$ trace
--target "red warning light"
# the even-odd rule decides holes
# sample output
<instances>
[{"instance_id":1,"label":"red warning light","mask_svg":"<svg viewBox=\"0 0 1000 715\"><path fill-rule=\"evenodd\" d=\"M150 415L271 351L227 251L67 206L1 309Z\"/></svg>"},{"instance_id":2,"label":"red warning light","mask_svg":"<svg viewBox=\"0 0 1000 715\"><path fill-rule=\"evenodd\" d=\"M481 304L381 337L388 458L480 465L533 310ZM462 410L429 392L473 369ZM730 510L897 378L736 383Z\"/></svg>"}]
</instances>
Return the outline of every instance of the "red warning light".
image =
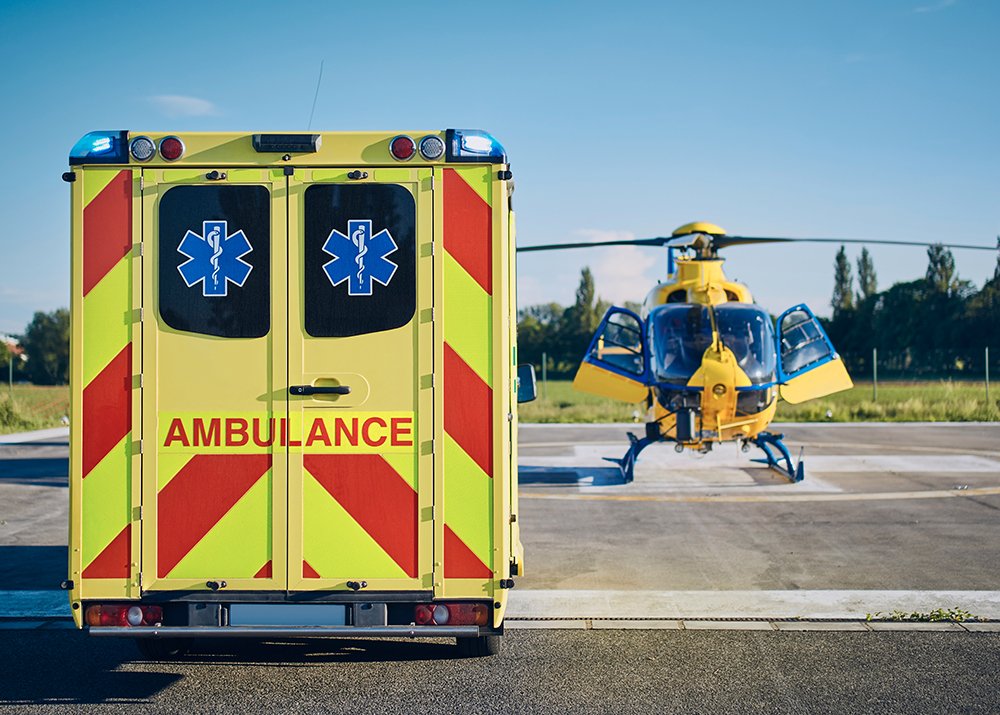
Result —
<instances>
[{"instance_id":1,"label":"red warning light","mask_svg":"<svg viewBox=\"0 0 1000 715\"><path fill-rule=\"evenodd\" d=\"M184 144L177 136L170 136L161 140L159 146L159 151L162 158L168 161L174 161L180 158L184 152Z\"/></svg>"},{"instance_id":2,"label":"red warning light","mask_svg":"<svg viewBox=\"0 0 1000 715\"><path fill-rule=\"evenodd\" d=\"M390 143L390 152L395 159L402 161L406 161L412 158L416 151L416 145L412 137L401 135L392 139Z\"/></svg>"}]
</instances>

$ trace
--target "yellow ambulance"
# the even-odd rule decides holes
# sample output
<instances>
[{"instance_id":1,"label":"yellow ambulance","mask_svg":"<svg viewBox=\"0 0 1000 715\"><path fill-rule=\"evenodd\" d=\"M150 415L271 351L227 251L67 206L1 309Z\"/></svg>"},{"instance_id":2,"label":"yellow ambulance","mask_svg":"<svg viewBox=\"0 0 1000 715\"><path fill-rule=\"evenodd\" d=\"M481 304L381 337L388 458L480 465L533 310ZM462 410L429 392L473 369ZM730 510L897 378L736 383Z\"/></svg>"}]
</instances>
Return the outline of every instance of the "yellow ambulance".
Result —
<instances>
[{"instance_id":1,"label":"yellow ambulance","mask_svg":"<svg viewBox=\"0 0 1000 715\"><path fill-rule=\"evenodd\" d=\"M181 654L193 638L321 636L450 637L467 656L497 652L510 588L523 567L517 508L517 403L534 397L534 377L527 365L517 379L513 181L504 147L486 131L448 129L422 132L223 133L92 132L72 147L67 174L72 200L72 387L69 596L76 624L94 636L133 636L147 657Z\"/></svg>"}]
</instances>

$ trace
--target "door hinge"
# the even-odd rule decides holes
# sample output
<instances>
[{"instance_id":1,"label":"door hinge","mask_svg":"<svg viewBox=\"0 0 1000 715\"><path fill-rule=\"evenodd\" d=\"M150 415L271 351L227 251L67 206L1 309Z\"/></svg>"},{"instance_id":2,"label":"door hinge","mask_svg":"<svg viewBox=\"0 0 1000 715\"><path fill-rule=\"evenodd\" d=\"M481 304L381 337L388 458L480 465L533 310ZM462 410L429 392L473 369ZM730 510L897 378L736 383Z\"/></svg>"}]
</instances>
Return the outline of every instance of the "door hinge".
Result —
<instances>
[{"instance_id":1,"label":"door hinge","mask_svg":"<svg viewBox=\"0 0 1000 715\"><path fill-rule=\"evenodd\" d=\"M144 188L144 177L141 173L139 179L139 186L141 192Z\"/></svg>"},{"instance_id":2,"label":"door hinge","mask_svg":"<svg viewBox=\"0 0 1000 715\"><path fill-rule=\"evenodd\" d=\"M138 376L138 385L139 389L143 388L144 384L143 379L144 381L143 375L141 372Z\"/></svg>"},{"instance_id":3,"label":"door hinge","mask_svg":"<svg viewBox=\"0 0 1000 715\"><path fill-rule=\"evenodd\" d=\"M140 439L137 442L137 452L142 455L143 449L143 441L144 440Z\"/></svg>"},{"instance_id":4,"label":"door hinge","mask_svg":"<svg viewBox=\"0 0 1000 715\"><path fill-rule=\"evenodd\" d=\"M144 255L144 245L142 242L138 243L138 256L141 257Z\"/></svg>"},{"instance_id":5,"label":"door hinge","mask_svg":"<svg viewBox=\"0 0 1000 715\"><path fill-rule=\"evenodd\" d=\"M140 590L142 589L142 573L141 571L137 573L137 585Z\"/></svg>"}]
</instances>

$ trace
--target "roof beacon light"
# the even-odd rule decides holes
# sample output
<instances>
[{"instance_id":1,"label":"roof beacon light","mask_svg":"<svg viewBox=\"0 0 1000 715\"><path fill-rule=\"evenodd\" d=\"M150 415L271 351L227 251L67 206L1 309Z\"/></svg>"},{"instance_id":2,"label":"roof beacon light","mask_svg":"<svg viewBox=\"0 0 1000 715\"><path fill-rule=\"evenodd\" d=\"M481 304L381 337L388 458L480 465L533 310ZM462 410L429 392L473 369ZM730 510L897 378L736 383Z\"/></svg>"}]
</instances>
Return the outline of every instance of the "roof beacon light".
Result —
<instances>
[{"instance_id":1,"label":"roof beacon light","mask_svg":"<svg viewBox=\"0 0 1000 715\"><path fill-rule=\"evenodd\" d=\"M390 152L395 159L402 161L410 160L414 155L416 151L416 145L412 138L405 135L400 135L393 138L390 142Z\"/></svg>"},{"instance_id":2,"label":"roof beacon light","mask_svg":"<svg viewBox=\"0 0 1000 715\"><path fill-rule=\"evenodd\" d=\"M77 142L71 150L69 158L69 165L90 164L104 164L127 163L127 153L128 131L97 131L88 133Z\"/></svg>"},{"instance_id":3,"label":"roof beacon light","mask_svg":"<svg viewBox=\"0 0 1000 715\"><path fill-rule=\"evenodd\" d=\"M493 136L486 132L479 130L449 129L446 133L447 162L456 162L507 163L505 149Z\"/></svg>"},{"instance_id":4,"label":"roof beacon light","mask_svg":"<svg viewBox=\"0 0 1000 715\"><path fill-rule=\"evenodd\" d=\"M160 141L159 148L160 153L163 158L168 161L174 161L178 159L183 155L185 147L182 141L177 136L169 136L164 138Z\"/></svg>"},{"instance_id":5,"label":"roof beacon light","mask_svg":"<svg viewBox=\"0 0 1000 715\"><path fill-rule=\"evenodd\" d=\"M429 135L422 138L419 143L419 150L424 159L432 161L441 158L445 151L445 147L444 142L437 136L433 135Z\"/></svg>"},{"instance_id":6,"label":"roof beacon light","mask_svg":"<svg viewBox=\"0 0 1000 715\"><path fill-rule=\"evenodd\" d=\"M155 155L156 149L154 142L149 138L144 136L140 136L133 139L130 143L130 152L133 158L142 162L147 161Z\"/></svg>"}]
</instances>

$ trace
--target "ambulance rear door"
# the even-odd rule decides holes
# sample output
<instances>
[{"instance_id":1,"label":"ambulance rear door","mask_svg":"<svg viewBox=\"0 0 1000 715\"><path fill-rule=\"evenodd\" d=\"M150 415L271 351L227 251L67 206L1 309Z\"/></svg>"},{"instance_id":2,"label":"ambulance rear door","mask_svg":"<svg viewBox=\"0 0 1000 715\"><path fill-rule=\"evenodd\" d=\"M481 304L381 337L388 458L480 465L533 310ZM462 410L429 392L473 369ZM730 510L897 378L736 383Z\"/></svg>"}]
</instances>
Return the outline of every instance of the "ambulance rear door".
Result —
<instances>
[{"instance_id":1,"label":"ambulance rear door","mask_svg":"<svg viewBox=\"0 0 1000 715\"><path fill-rule=\"evenodd\" d=\"M289 182L288 327L288 421L297 437L288 444L289 500L288 588L294 590L431 591L433 581L433 481L434 395L433 228L432 174L430 168L369 168L362 179L360 170L296 168Z\"/></svg>"},{"instance_id":2,"label":"ambulance rear door","mask_svg":"<svg viewBox=\"0 0 1000 715\"><path fill-rule=\"evenodd\" d=\"M286 179L281 169L146 168L142 169L142 515L142 590L283 590L286 585L286 460L280 432L286 409L285 257L286 253Z\"/></svg>"}]
</instances>

